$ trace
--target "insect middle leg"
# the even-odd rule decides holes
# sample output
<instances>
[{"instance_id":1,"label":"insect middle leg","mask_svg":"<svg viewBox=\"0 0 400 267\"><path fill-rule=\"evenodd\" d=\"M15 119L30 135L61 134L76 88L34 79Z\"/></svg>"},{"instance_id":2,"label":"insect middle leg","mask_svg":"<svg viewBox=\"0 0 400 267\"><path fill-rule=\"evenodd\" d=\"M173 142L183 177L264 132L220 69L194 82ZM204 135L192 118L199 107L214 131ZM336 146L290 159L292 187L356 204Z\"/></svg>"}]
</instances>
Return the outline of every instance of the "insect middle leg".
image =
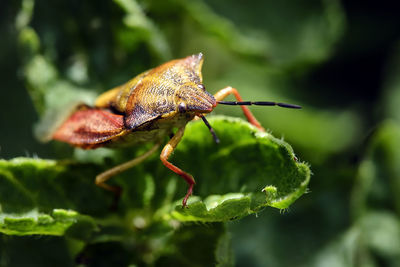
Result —
<instances>
[{"instance_id":1,"label":"insect middle leg","mask_svg":"<svg viewBox=\"0 0 400 267\"><path fill-rule=\"evenodd\" d=\"M158 149L160 145L156 144L149 150L143 154L133 159L122 164L116 166L96 176L95 184L100 187L113 192L119 197L121 190L119 187L106 184L105 182L114 176L122 172L126 171L126 170L135 166L142 162Z\"/></svg>"},{"instance_id":2,"label":"insect middle leg","mask_svg":"<svg viewBox=\"0 0 400 267\"><path fill-rule=\"evenodd\" d=\"M188 183L189 187L185 196L182 202L183 207L185 207L187 203L187 201L189 197L192 193L195 182L193 176L185 172L168 161L169 156L170 156L180 141L183 135L185 128L185 126L182 127L178 129L178 130L175 134L170 140L164 147L160 155L160 159L165 166L174 172L182 177Z\"/></svg>"},{"instance_id":3,"label":"insect middle leg","mask_svg":"<svg viewBox=\"0 0 400 267\"><path fill-rule=\"evenodd\" d=\"M228 95L232 94L235 96L236 100L240 102L243 101L243 100L238 91L234 88L231 87L227 87L220 90L216 93L214 95L214 99L215 97L216 101L221 101L227 97ZM240 106L242 109L244 114L249 122L259 129L263 131L265 131L265 130L254 116L247 106Z\"/></svg>"}]
</instances>

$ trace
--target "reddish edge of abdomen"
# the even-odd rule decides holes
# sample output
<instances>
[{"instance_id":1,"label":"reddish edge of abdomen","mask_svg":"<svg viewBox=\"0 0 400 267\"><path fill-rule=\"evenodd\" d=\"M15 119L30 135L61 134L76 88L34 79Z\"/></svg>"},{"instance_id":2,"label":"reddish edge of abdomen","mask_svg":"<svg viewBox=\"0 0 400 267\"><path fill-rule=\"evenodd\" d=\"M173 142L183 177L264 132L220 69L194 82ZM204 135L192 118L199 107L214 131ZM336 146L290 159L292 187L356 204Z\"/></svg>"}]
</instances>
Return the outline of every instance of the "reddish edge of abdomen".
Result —
<instances>
[{"instance_id":1,"label":"reddish edge of abdomen","mask_svg":"<svg viewBox=\"0 0 400 267\"><path fill-rule=\"evenodd\" d=\"M114 114L106 110L91 108L87 109L79 110L75 112L56 130L52 137L55 140L61 141L78 147L87 148L95 148L104 145L104 143L121 133L124 129L123 115Z\"/></svg>"}]
</instances>

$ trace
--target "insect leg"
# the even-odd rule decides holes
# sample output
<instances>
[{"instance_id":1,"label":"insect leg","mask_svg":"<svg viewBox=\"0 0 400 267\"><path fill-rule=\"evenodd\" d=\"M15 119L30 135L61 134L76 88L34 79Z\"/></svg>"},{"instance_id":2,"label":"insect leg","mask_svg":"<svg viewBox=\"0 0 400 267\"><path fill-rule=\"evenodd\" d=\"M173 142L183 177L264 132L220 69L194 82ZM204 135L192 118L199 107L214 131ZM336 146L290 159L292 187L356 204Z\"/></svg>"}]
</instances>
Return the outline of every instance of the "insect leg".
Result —
<instances>
[{"instance_id":1,"label":"insect leg","mask_svg":"<svg viewBox=\"0 0 400 267\"><path fill-rule=\"evenodd\" d=\"M164 147L160 155L160 158L163 164L168 168L174 172L182 177L188 183L189 187L185 196L182 202L183 207L185 207L187 202L187 200L192 193L195 182L193 176L185 172L168 161L169 156L170 156L180 141L183 135L185 128L186 127L181 127Z\"/></svg>"},{"instance_id":2,"label":"insect leg","mask_svg":"<svg viewBox=\"0 0 400 267\"><path fill-rule=\"evenodd\" d=\"M243 101L242 98L239 93L235 88L230 87L226 87L218 91L214 96L217 102L221 101L227 97L228 95L232 94L235 96L236 100L240 102ZM265 130L251 112L247 106L240 105L241 109L242 108L244 114L249 122L259 129L263 131L265 131Z\"/></svg>"},{"instance_id":3,"label":"insect leg","mask_svg":"<svg viewBox=\"0 0 400 267\"><path fill-rule=\"evenodd\" d=\"M160 144L156 144L149 150L145 153L133 159L122 164L116 166L96 176L95 184L100 187L113 192L118 195L122 192L121 191L119 187L109 185L105 183L108 180L112 177L122 172L126 171L126 170L135 166L142 162L159 148Z\"/></svg>"}]
</instances>

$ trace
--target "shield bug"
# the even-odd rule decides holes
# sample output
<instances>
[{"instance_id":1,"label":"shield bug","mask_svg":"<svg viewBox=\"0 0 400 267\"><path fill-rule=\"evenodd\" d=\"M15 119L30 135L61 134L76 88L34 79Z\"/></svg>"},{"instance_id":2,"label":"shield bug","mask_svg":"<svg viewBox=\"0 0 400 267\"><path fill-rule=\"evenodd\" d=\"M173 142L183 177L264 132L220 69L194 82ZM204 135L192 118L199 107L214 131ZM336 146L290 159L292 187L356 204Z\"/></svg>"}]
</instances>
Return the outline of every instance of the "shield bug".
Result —
<instances>
[{"instance_id":1,"label":"shield bug","mask_svg":"<svg viewBox=\"0 0 400 267\"><path fill-rule=\"evenodd\" d=\"M83 149L94 149L100 147L115 147L132 145L145 142L153 142L154 146L150 150L138 157L99 174L95 181L96 185L119 194L120 189L105 182L112 177L140 163L157 150L163 142L166 136L172 136L168 142L162 149L160 156L161 162L168 168L183 178L188 184L188 190L182 201L184 208L189 197L192 193L195 182L193 176L177 167L168 160L171 154L177 146L183 136L186 124L197 117L201 118L210 130L216 142L219 142L217 135L207 121L204 115L210 113L218 104L229 105L240 105L248 121L263 132L264 129L248 109L247 105L278 106L288 108L300 108L300 106L282 103L260 101L256 102L243 101L236 88L229 87L219 90L214 96L206 91L202 81L201 69L203 61L203 57L201 53L181 59L172 60L157 67L142 73L124 84L102 94L97 98L94 106L81 105L52 133L51 139L58 140ZM233 94L237 101L223 101L227 96ZM172 131L177 128L176 132Z\"/></svg>"}]
</instances>

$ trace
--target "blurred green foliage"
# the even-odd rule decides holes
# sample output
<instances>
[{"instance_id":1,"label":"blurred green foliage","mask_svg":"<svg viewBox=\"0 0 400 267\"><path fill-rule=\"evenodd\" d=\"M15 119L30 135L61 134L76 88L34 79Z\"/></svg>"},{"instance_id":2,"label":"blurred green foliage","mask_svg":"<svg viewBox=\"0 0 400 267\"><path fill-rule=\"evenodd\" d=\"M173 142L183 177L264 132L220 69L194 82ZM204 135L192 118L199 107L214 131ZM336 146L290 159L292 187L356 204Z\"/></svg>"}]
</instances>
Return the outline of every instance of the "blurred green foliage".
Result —
<instances>
[{"instance_id":1,"label":"blurred green foliage","mask_svg":"<svg viewBox=\"0 0 400 267\"><path fill-rule=\"evenodd\" d=\"M124 82L140 72L168 60L200 52L205 54L203 76L207 90L213 93L226 85L236 86L246 100L276 100L303 105L302 111L256 107L252 108L257 118L276 136L283 136L293 147L300 161L306 160L311 164L314 175L310 185L310 193L304 196L283 214L274 209L224 224L213 222L204 226L187 224L174 230L175 224L155 224L142 228L149 214L137 208L121 222L117 216L109 218L103 224L108 226L90 244L85 242L89 236L79 236L83 229L94 229L90 218L60 210L61 217L54 216L50 206L41 220L45 223L54 222L55 230L61 233L68 228L66 237L20 237L0 236L0 266L31 264L55 266L72 265L76 262L91 266L127 265L131 263L164 265L232 265L233 260L237 266L400 266L399 180L400 88L399 72L400 64L398 5L385 2L321 0L303 1L245 1L123 0L90 2L70 1L42 1L25 0L0 2L0 31L5 41L0 42L0 77L2 81L0 92L0 157L9 159L27 154L51 158L76 158L82 171L76 178L95 199L86 208L101 217L108 200L107 194L92 187L92 179L84 170L102 168L100 162L115 155L105 150L88 153L72 150L60 144L39 144L32 136L32 126L43 116L51 116L54 110L76 100L93 101L96 94ZM157 187L164 186L172 192L176 185L146 176L138 182L140 188L148 188L140 205L149 202ZM33 208L29 199L1 195L22 208ZM20 222L34 229L38 210L24 210L29 216ZM241 111L233 107L218 107L214 113L242 116ZM106 161L107 167L132 156L132 150L116 155L114 159ZM121 223L131 225L133 218L134 232L122 232ZM69 218L79 217L76 226L69 229ZM79 195L72 202L85 201L85 195ZM29 184L33 192L41 192L37 185ZM121 177L117 182L128 183L130 177ZM199 156L191 165L198 164L205 156ZM154 174L157 178L162 171L161 165ZM192 147L202 153L201 146ZM76 192L71 182L70 192Z\"/></svg>"}]
</instances>

